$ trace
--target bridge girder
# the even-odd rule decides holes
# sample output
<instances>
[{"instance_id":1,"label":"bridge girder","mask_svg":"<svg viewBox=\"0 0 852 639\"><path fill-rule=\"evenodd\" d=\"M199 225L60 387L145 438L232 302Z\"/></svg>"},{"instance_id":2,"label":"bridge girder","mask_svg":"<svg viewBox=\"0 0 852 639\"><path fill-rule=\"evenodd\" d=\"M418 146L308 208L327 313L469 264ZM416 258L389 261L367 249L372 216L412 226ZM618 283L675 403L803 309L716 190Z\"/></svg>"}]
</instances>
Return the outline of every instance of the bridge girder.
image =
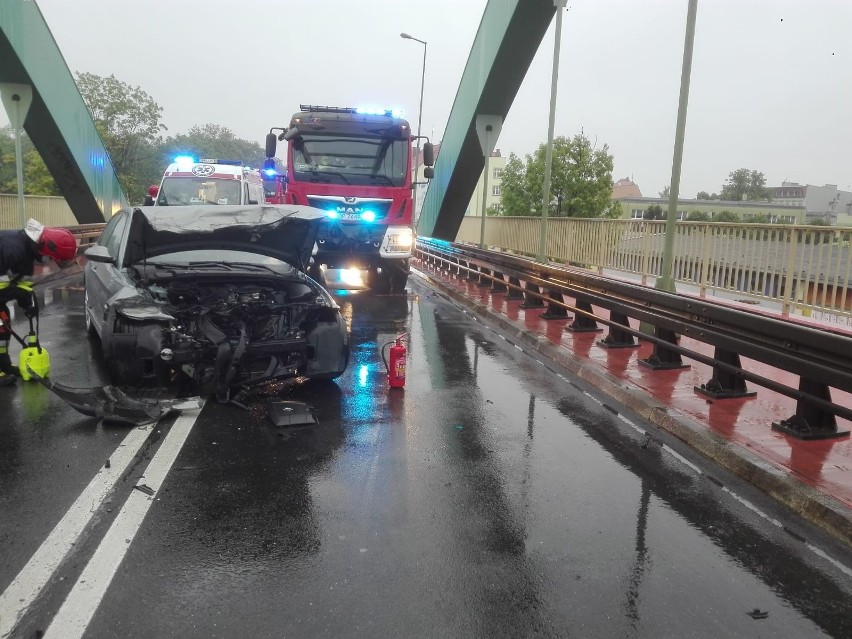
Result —
<instances>
[{"instance_id":1,"label":"bridge girder","mask_svg":"<svg viewBox=\"0 0 852 639\"><path fill-rule=\"evenodd\" d=\"M32 103L24 123L24 129L41 156L79 223L101 223L114 212L127 204L110 159L69 69L36 3L30 0L3 0L0 4L0 82L31 85L33 89Z\"/></svg>"},{"instance_id":2,"label":"bridge girder","mask_svg":"<svg viewBox=\"0 0 852 639\"><path fill-rule=\"evenodd\" d=\"M427 190L417 228L418 234L446 240L454 240L485 164L475 127L477 115L497 115L505 118L556 10L554 0L489 0L474 41L450 115L435 167L435 176Z\"/></svg>"}]
</instances>

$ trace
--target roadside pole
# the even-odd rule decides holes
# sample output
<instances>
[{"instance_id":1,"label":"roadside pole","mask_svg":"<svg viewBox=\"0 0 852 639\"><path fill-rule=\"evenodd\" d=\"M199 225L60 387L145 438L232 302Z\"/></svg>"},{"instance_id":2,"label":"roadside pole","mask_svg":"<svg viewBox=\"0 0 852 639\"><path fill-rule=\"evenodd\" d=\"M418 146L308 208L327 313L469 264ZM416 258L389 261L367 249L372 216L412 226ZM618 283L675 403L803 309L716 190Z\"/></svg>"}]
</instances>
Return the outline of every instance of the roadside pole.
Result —
<instances>
[{"instance_id":1,"label":"roadside pole","mask_svg":"<svg viewBox=\"0 0 852 639\"><path fill-rule=\"evenodd\" d=\"M476 115L476 129L478 137L482 150L484 158L482 202L481 207L481 217L480 240L479 247L484 249L485 227L485 221L487 210L487 194L489 163L489 159L499 136L502 126L502 117L498 115Z\"/></svg>"},{"instance_id":2,"label":"roadside pole","mask_svg":"<svg viewBox=\"0 0 852 639\"><path fill-rule=\"evenodd\" d=\"M0 83L0 94L15 136L16 174L18 196L17 200L19 228L24 228L26 221L24 206L23 165L22 150L22 134L25 120L32 101L32 87L28 85L5 83Z\"/></svg>"}]
</instances>

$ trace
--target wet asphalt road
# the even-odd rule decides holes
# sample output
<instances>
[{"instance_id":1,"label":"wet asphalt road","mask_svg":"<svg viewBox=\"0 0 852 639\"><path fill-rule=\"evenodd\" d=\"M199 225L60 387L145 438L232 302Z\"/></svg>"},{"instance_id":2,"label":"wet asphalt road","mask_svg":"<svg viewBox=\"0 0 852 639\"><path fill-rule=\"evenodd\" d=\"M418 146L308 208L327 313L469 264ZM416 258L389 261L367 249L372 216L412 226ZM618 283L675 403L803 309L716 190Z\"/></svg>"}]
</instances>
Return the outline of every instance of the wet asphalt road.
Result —
<instances>
[{"instance_id":1,"label":"wet asphalt road","mask_svg":"<svg viewBox=\"0 0 852 639\"><path fill-rule=\"evenodd\" d=\"M333 385L278 384L269 393L313 405L319 425L286 429L271 426L261 397L246 410L208 402L198 416L169 417L143 430L107 425L76 413L35 382L0 390L0 593L0 630L10 627L9 612L22 615L10 636L105 637L526 637L852 637L852 555L721 471L711 468L630 412L601 404L592 390L573 382L516 349L412 277L409 296L346 295L338 298L352 326L353 354L347 374ZM42 317L42 337L51 354L53 379L73 387L104 382L96 345L84 337L81 291L56 290ZM44 584L25 606L14 590L37 582L33 557L58 547L56 529L67 513L85 514L83 531L54 565L43 559ZM402 332L410 332L407 388L389 392L378 348ZM91 482L112 472L115 476L104 501L78 501ZM152 497L132 487L153 484ZM769 615L759 620L747 614L756 609Z\"/></svg>"}]
</instances>

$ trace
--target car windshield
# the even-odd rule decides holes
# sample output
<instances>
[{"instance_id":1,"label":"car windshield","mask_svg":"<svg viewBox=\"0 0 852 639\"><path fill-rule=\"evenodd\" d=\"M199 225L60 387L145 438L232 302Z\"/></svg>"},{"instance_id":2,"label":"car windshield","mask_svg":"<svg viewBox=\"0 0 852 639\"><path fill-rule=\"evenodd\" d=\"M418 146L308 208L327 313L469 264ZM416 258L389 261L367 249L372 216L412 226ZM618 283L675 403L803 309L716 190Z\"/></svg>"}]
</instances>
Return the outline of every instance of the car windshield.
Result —
<instances>
[{"instance_id":1,"label":"car windshield","mask_svg":"<svg viewBox=\"0 0 852 639\"><path fill-rule=\"evenodd\" d=\"M295 180L321 182L368 185L404 186L407 168L407 141L376 137L341 137L310 135L304 135L299 138L293 152L294 176Z\"/></svg>"},{"instance_id":2,"label":"car windshield","mask_svg":"<svg viewBox=\"0 0 852 639\"><path fill-rule=\"evenodd\" d=\"M281 260L264 255L245 251L197 249L193 250L178 251L155 256L147 259L146 264L167 264L171 266L183 266L190 267L202 265L213 267L220 266L224 268L235 265L242 265L270 269L280 273L288 273L293 270L293 266Z\"/></svg>"},{"instance_id":3,"label":"car windshield","mask_svg":"<svg viewBox=\"0 0 852 639\"><path fill-rule=\"evenodd\" d=\"M193 177L167 177L163 181L157 197L157 206L179 206L203 204L226 205L235 205L240 203L241 181L234 179L224 179Z\"/></svg>"}]
</instances>

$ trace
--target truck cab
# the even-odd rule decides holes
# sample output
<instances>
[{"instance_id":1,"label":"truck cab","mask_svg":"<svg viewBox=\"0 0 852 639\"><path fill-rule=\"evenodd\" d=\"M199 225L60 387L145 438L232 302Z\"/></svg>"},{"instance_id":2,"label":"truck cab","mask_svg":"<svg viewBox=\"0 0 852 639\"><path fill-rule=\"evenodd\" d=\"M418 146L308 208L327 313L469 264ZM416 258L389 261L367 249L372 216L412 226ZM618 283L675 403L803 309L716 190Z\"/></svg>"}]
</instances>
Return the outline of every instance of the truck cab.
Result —
<instances>
[{"instance_id":1,"label":"truck cab","mask_svg":"<svg viewBox=\"0 0 852 639\"><path fill-rule=\"evenodd\" d=\"M293 114L287 127L273 127L266 138L266 168L274 168L277 142L287 141L285 203L305 205L324 210L327 217L318 234L313 276L322 279L329 288L368 288L379 292L400 293L405 289L414 245L412 178L413 169L412 141L417 138L400 112L390 109L327 106L301 104L299 112ZM424 162L429 168L433 163L432 145L428 140L424 147Z\"/></svg>"},{"instance_id":2,"label":"truck cab","mask_svg":"<svg viewBox=\"0 0 852 639\"><path fill-rule=\"evenodd\" d=\"M173 206L206 204L221 205L260 205L266 202L263 180L258 170L242 166L240 161L217 159L197 159L187 156L179 156L166 169L154 202L154 206Z\"/></svg>"}]
</instances>

